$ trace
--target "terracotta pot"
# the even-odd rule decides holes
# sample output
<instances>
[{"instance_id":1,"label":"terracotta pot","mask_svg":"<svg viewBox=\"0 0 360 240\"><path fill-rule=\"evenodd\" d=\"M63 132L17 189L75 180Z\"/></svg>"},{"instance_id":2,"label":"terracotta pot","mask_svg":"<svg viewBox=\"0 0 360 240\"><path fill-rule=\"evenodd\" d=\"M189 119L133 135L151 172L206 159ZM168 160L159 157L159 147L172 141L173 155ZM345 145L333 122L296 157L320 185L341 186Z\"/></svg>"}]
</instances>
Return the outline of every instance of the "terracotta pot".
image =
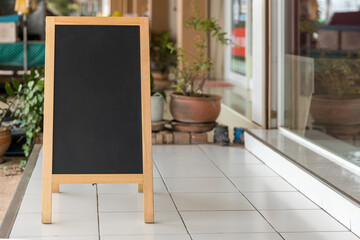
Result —
<instances>
[{"instance_id":1,"label":"terracotta pot","mask_svg":"<svg viewBox=\"0 0 360 240\"><path fill-rule=\"evenodd\" d=\"M4 157L3 156L10 146L12 138L11 131L11 127L0 127L0 163L4 161L2 157Z\"/></svg>"},{"instance_id":2,"label":"terracotta pot","mask_svg":"<svg viewBox=\"0 0 360 240\"><path fill-rule=\"evenodd\" d=\"M156 72L152 72L153 77L155 81L158 80L167 81L168 79L168 73Z\"/></svg>"},{"instance_id":3,"label":"terracotta pot","mask_svg":"<svg viewBox=\"0 0 360 240\"><path fill-rule=\"evenodd\" d=\"M355 125L360 124L360 96L347 96L343 99L332 99L327 96L323 95L316 95L312 97L310 109L310 113L315 122L320 123L326 124L347 125Z\"/></svg>"},{"instance_id":4,"label":"terracotta pot","mask_svg":"<svg viewBox=\"0 0 360 240\"><path fill-rule=\"evenodd\" d=\"M193 97L180 95L172 92L170 102L170 111L174 119L181 122L195 123L208 122L212 122L216 121L216 120L219 115L221 107L220 101L222 96L212 95L205 95L205 97Z\"/></svg>"},{"instance_id":5,"label":"terracotta pot","mask_svg":"<svg viewBox=\"0 0 360 240\"><path fill-rule=\"evenodd\" d=\"M38 132L40 133L36 133L35 138L35 144L43 144L43 132Z\"/></svg>"},{"instance_id":6,"label":"terracotta pot","mask_svg":"<svg viewBox=\"0 0 360 240\"><path fill-rule=\"evenodd\" d=\"M155 80L154 82L155 86L155 90L164 90L170 87L172 83L173 82L171 82L167 80Z\"/></svg>"}]
</instances>

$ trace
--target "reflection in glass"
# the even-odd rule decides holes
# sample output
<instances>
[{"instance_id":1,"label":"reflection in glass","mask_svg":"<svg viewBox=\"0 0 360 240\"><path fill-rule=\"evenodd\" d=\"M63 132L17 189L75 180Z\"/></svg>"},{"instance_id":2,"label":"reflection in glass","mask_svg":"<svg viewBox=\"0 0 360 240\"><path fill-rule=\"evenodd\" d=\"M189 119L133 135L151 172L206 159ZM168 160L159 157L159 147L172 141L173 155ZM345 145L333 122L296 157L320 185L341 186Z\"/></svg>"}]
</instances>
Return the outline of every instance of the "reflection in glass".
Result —
<instances>
[{"instance_id":1,"label":"reflection in glass","mask_svg":"<svg viewBox=\"0 0 360 240\"><path fill-rule=\"evenodd\" d=\"M284 0L285 10L285 28L284 65L283 118L283 126L323 146L349 160L360 165L360 49L360 0Z\"/></svg>"}]
</instances>

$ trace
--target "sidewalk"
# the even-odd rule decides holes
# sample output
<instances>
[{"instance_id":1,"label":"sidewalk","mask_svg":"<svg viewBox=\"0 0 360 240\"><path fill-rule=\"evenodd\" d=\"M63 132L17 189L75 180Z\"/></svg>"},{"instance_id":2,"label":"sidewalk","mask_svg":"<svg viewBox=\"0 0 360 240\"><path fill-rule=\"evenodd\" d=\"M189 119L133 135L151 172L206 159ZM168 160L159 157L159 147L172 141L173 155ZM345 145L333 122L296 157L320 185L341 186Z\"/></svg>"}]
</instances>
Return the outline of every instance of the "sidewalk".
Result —
<instances>
[{"instance_id":1,"label":"sidewalk","mask_svg":"<svg viewBox=\"0 0 360 240\"><path fill-rule=\"evenodd\" d=\"M137 192L137 185L133 184L124 185L116 184L102 185L60 185L60 194L53 194L53 225L41 225L41 174L42 152L33 173L11 234L11 238L43 239L116 240L190 240L230 240L235 239L258 240L298 240L302 239L313 240L354 240L359 239L346 228L321 209L246 150L240 148L211 145L153 145L154 173L155 224L143 224L143 196Z\"/></svg>"}]
</instances>

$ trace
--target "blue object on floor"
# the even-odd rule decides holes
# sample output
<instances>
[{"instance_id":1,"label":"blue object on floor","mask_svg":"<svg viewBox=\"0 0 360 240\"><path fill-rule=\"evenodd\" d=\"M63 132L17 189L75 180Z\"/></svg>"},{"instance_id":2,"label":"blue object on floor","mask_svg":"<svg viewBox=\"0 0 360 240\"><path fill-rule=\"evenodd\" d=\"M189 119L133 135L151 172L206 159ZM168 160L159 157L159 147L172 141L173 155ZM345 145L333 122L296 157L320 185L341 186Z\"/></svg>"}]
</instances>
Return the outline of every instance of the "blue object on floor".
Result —
<instances>
[{"instance_id":1,"label":"blue object on floor","mask_svg":"<svg viewBox=\"0 0 360 240\"><path fill-rule=\"evenodd\" d=\"M244 142L244 129L240 128L234 127L234 141L232 142L236 143L240 143L243 144Z\"/></svg>"}]
</instances>

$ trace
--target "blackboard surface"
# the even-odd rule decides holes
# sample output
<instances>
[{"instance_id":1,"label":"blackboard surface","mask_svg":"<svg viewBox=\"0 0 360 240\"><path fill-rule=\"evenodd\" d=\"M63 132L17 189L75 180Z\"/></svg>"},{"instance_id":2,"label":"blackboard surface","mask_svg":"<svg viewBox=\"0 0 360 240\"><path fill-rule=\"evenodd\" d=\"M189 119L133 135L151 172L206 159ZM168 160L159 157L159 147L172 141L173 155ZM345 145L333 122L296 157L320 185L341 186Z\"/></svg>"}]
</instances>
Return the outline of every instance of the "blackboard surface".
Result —
<instances>
[{"instance_id":1,"label":"blackboard surface","mask_svg":"<svg viewBox=\"0 0 360 240\"><path fill-rule=\"evenodd\" d=\"M55 25L54 111L53 134L53 174L130 174L143 173L142 148L141 87L140 48L140 34L139 26L75 25Z\"/></svg>"}]
</instances>

